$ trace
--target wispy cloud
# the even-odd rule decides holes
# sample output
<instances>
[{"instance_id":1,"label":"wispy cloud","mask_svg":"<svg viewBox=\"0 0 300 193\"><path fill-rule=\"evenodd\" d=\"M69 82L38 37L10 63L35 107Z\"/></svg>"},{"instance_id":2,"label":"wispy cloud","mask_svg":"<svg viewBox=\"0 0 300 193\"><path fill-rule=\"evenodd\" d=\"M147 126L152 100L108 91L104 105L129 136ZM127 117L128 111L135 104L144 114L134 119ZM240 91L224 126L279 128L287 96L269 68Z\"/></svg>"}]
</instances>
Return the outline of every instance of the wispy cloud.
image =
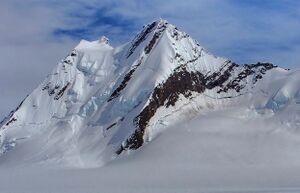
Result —
<instances>
[{"instance_id":1,"label":"wispy cloud","mask_svg":"<svg viewBox=\"0 0 300 193\"><path fill-rule=\"evenodd\" d=\"M68 15L73 18L75 17L81 23L82 20L87 21L79 26L80 25L62 27L58 28L53 31L53 35L57 38L64 37L68 37L72 38L76 40L83 39L94 39L101 35L105 35L110 37L115 43L122 41L128 41L131 35L138 27L134 21L134 20L129 18L125 18L117 14L111 15L110 14L107 8L103 7L101 8L89 10L89 14L82 15L78 13L69 13Z\"/></svg>"},{"instance_id":2,"label":"wispy cloud","mask_svg":"<svg viewBox=\"0 0 300 193\"><path fill-rule=\"evenodd\" d=\"M184 1L174 0L169 0L161 1L157 0L147 1L139 1L135 0L129 1L122 0L118 1L113 0L101 3L102 1L93 0L91 1L77 1L78 8L74 9L69 9L67 16L83 24L59 28L53 32L53 35L60 37L69 37L75 39L87 38L88 39L95 39L101 34L109 36L114 43L119 42L128 41L133 34L144 24L161 17L165 18L184 29L215 54L230 58L240 63L255 62L259 60L268 61L290 67L297 67L298 63L294 58L300 59L297 53L300 48L299 38L300 26L300 2L292 0L200 0L188 0Z\"/></svg>"}]
</instances>

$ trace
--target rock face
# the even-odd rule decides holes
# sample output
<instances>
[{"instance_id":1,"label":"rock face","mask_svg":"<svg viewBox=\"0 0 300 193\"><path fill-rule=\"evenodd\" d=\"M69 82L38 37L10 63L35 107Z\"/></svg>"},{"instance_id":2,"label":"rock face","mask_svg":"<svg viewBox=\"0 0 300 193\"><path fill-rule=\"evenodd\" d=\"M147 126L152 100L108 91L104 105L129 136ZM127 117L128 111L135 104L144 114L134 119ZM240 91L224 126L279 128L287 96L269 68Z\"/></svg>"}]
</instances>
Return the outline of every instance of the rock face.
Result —
<instances>
[{"instance_id":1,"label":"rock face","mask_svg":"<svg viewBox=\"0 0 300 193\"><path fill-rule=\"evenodd\" d=\"M100 41L89 42L84 40L63 60L59 64L40 86L39 86L1 123L0 140L3 147L13 139L15 134L22 128L27 128L30 124L35 124L35 129L28 129L18 137L35 136L41 140L48 139L45 152L56 149L60 156L49 153L38 155L43 159L47 158L56 159L62 155L66 157L72 155L74 148L83 156L88 148L96 151L97 158L113 154L120 154L125 151L138 149L169 125L177 123L169 120L184 120L189 109L209 109L230 106L238 101L256 97L254 91L258 85L264 83L264 77L274 72L286 73L287 72L269 63L263 63L239 65L227 59L214 56L208 52L186 33L180 31L163 19L147 25L131 42L116 48L110 46L107 38L103 37ZM52 138L57 143L51 143ZM25 141L31 141L29 137Z\"/></svg>"},{"instance_id":2,"label":"rock face","mask_svg":"<svg viewBox=\"0 0 300 193\"><path fill-rule=\"evenodd\" d=\"M181 95L188 99L190 99L195 92L200 94L205 92L206 89L212 89L216 87L220 89L216 92L219 94L222 92L226 93L230 90L236 91L237 93L247 86L247 83L241 83L249 76L255 74L252 84L255 84L258 80L262 78L266 71L276 67L274 65L267 63L260 63L249 65L240 66L236 64L229 64L229 63L224 66L228 68L223 72L219 71L207 76L204 75L200 72L188 72L185 67L181 67L175 70L165 82L155 87L149 103L135 119L134 121L137 129L135 131L127 140L125 146L120 148L123 150L126 149L136 149L142 146L144 142L144 133L150 120L155 114L158 108L163 107L167 108L175 105ZM240 68L241 71L233 80L227 81L233 77L232 72L236 68ZM118 153L122 151L119 149Z\"/></svg>"}]
</instances>

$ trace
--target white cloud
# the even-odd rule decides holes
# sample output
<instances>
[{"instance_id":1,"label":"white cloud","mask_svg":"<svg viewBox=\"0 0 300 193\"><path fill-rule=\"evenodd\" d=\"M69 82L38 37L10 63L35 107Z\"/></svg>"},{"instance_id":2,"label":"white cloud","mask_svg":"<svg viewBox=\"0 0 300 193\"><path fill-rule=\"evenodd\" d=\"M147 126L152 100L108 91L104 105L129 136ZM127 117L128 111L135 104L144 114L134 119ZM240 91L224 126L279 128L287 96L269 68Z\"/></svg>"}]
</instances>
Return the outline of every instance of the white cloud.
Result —
<instances>
[{"instance_id":1,"label":"white cloud","mask_svg":"<svg viewBox=\"0 0 300 193\"><path fill-rule=\"evenodd\" d=\"M52 10L41 6L33 6L31 1L22 2L12 1L1 1L0 6L0 51L1 55L0 66L0 88L1 92L0 109L0 119L4 116L11 110L16 107L17 103L19 102L36 87L57 63L61 58L67 54L70 49L74 46L75 42L70 41L58 42L56 40L49 38L49 32L57 27L61 26L63 24L59 19L59 15Z\"/></svg>"}]
</instances>

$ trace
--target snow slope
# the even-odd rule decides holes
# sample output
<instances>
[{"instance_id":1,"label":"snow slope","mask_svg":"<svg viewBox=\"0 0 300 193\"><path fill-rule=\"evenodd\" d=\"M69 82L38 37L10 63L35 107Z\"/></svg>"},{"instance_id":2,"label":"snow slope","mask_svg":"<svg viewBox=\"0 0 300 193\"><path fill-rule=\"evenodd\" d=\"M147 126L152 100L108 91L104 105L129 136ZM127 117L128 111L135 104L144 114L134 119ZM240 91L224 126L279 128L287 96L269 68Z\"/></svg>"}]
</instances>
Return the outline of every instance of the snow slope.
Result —
<instances>
[{"instance_id":1,"label":"snow slope","mask_svg":"<svg viewBox=\"0 0 300 193\"><path fill-rule=\"evenodd\" d=\"M110 192L122 192L126 186L147 192L147 188L155 186L164 192L187 191L194 192L212 188L214 192L223 187L229 189L264 189L294 187L299 190L297 186L299 160L300 96L300 71L286 70L269 63L260 63L239 65L227 59L212 55L187 34L164 20L159 20L145 26L130 43L113 48L106 37L92 42L83 40L71 51L30 95L0 123L0 168L22 167L28 168L37 167L41 168L58 167L62 169L50 172L54 179L76 175L76 184L73 188L73 181L62 181L54 180L48 183L58 184L58 188L48 188L49 192L59 192L59 187L66 183L71 186L61 192L70 191L87 192L104 187ZM42 186L34 187L22 182L23 176L29 176L47 186L47 176L32 169L22 169L15 170L16 173L5 172L0 175L0 183L8 192L11 187L7 180L13 177L18 185L16 191L38 192ZM110 187L112 178L117 180L120 186ZM84 171L88 178L79 175ZM23 171L25 175L19 175L17 171ZM103 179L96 184L95 178ZM89 168L97 168L95 172ZM141 174L149 174L141 178ZM228 176L227 181L223 176Z\"/></svg>"}]
</instances>

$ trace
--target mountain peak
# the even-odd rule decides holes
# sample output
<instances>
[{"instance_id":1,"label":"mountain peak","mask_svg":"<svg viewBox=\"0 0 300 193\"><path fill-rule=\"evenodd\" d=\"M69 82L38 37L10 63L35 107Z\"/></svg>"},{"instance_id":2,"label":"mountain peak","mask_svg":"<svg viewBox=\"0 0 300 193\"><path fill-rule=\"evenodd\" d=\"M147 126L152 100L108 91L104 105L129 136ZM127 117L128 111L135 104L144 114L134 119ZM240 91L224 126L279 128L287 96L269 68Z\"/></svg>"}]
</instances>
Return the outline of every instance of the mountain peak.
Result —
<instances>
[{"instance_id":1,"label":"mountain peak","mask_svg":"<svg viewBox=\"0 0 300 193\"><path fill-rule=\"evenodd\" d=\"M162 18L158 18L160 19L156 20L157 24L160 25L167 25L170 23L168 21Z\"/></svg>"},{"instance_id":2,"label":"mountain peak","mask_svg":"<svg viewBox=\"0 0 300 193\"><path fill-rule=\"evenodd\" d=\"M80 160L84 160L85 150L93 149L96 162L99 157L108 159L125 151L137 149L153 139L166 128L181 120L184 121L197 115L198 111L221 108L235 103L247 94L251 95L257 84L275 67L271 64L258 63L251 65L238 65L224 58L216 57L208 53L193 39L187 34L178 30L164 19L159 19L145 26L130 43L114 48L109 46L107 37L102 36L100 40L90 41L83 40L74 49L24 101L4 122L0 123L0 154L12 149L18 138L25 138L30 141L27 136L42 135L38 138L50 141L45 148L39 152L40 160L51 159L66 159L74 153L83 152ZM18 137L15 137L15 133L19 133ZM32 125L38 129L32 129ZM49 155L53 155L50 159Z\"/></svg>"},{"instance_id":3,"label":"mountain peak","mask_svg":"<svg viewBox=\"0 0 300 193\"><path fill-rule=\"evenodd\" d=\"M108 44L109 43L109 39L105 36L101 36L101 38L99 40L100 43L103 43Z\"/></svg>"},{"instance_id":4,"label":"mountain peak","mask_svg":"<svg viewBox=\"0 0 300 193\"><path fill-rule=\"evenodd\" d=\"M156 27L160 25L161 26L162 25L166 25L170 23L166 20L162 18L160 18L155 20L154 20L151 22L143 26L143 28L148 27L146 26L151 26L152 25Z\"/></svg>"}]
</instances>

